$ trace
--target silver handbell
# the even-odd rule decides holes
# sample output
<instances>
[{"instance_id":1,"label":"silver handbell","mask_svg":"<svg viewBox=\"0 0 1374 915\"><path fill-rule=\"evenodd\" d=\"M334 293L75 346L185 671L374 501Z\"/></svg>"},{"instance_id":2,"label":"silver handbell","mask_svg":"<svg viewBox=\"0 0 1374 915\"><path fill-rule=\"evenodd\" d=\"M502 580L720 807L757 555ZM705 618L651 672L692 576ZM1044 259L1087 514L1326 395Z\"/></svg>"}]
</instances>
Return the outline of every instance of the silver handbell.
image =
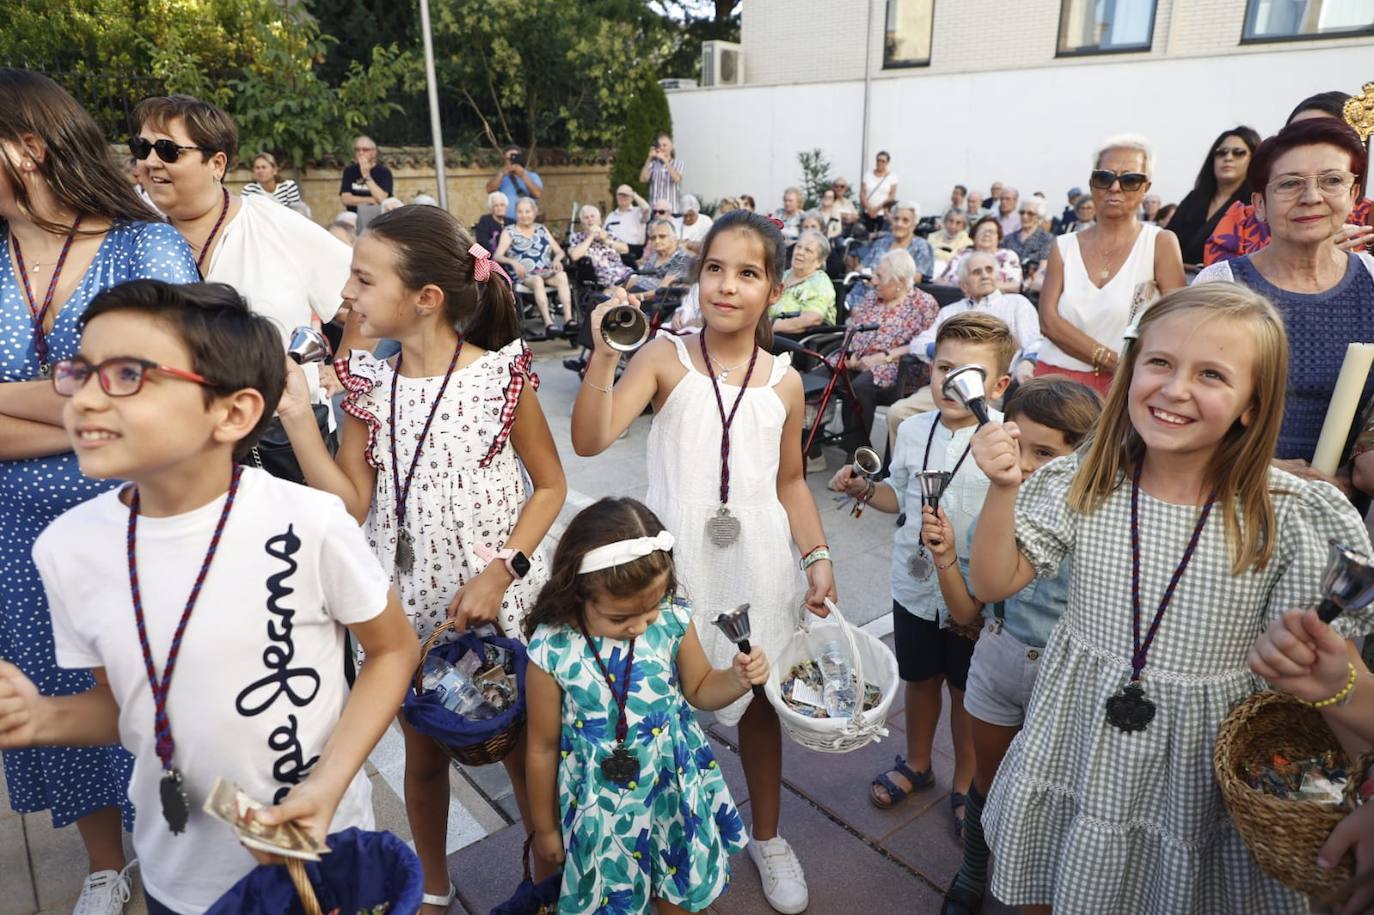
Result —
<instances>
[{"instance_id":1,"label":"silver handbell","mask_svg":"<svg viewBox=\"0 0 1374 915\"><path fill-rule=\"evenodd\" d=\"M986 369L974 363L957 367L949 372L942 385L944 395L958 402L972 413L977 420L979 426L986 424L989 420L986 403Z\"/></svg>"},{"instance_id":2,"label":"silver handbell","mask_svg":"<svg viewBox=\"0 0 1374 915\"><path fill-rule=\"evenodd\" d=\"M1330 623L1346 610L1359 610L1374 601L1374 561L1359 555L1331 539L1328 563L1323 579L1323 598L1318 608L1318 615L1323 621Z\"/></svg>"},{"instance_id":3,"label":"silver handbell","mask_svg":"<svg viewBox=\"0 0 1374 915\"><path fill-rule=\"evenodd\" d=\"M882 472L882 458L872 447L862 446L855 450L852 463L855 472L862 478L868 480L873 480Z\"/></svg>"},{"instance_id":4,"label":"silver handbell","mask_svg":"<svg viewBox=\"0 0 1374 915\"><path fill-rule=\"evenodd\" d=\"M742 653L749 654L751 650L750 640L752 632L749 614L750 603L744 603L728 611L719 614L712 622L726 638L737 646ZM762 686L756 684L752 688L755 695L761 699L766 699L765 692Z\"/></svg>"},{"instance_id":5,"label":"silver handbell","mask_svg":"<svg viewBox=\"0 0 1374 915\"><path fill-rule=\"evenodd\" d=\"M627 304L614 306L604 314L600 323L600 333L611 348L620 352L634 352L648 340L650 333L648 321L643 312L637 307Z\"/></svg>"},{"instance_id":6,"label":"silver handbell","mask_svg":"<svg viewBox=\"0 0 1374 915\"><path fill-rule=\"evenodd\" d=\"M287 350L287 355L298 364L322 363L328 361L332 355L332 348L326 337L318 330L310 326L301 326L293 330Z\"/></svg>"},{"instance_id":7,"label":"silver handbell","mask_svg":"<svg viewBox=\"0 0 1374 915\"><path fill-rule=\"evenodd\" d=\"M952 477L951 473L947 471L925 471L915 474L921 486L923 504L930 506L933 511L938 511L939 501Z\"/></svg>"}]
</instances>

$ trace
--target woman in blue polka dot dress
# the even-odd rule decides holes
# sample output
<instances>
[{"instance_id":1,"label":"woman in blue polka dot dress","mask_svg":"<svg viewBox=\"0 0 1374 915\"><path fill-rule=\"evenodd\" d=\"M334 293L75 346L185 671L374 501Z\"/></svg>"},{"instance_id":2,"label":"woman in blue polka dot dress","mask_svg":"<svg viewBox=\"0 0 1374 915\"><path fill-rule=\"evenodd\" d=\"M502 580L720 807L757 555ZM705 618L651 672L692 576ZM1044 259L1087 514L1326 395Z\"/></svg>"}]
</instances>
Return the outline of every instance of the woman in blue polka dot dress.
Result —
<instances>
[{"instance_id":1,"label":"woman in blue polka dot dress","mask_svg":"<svg viewBox=\"0 0 1374 915\"><path fill-rule=\"evenodd\" d=\"M19 69L0 69L0 334L0 582L0 657L19 666L46 695L73 694L93 687L91 672L57 668L48 605L30 554L37 535L58 515L112 485L82 477L62 426L60 401L45 378L54 361L75 356L79 342L78 319L93 296L110 287L139 277L191 283L199 279L195 262L181 236L142 202L111 156L109 145L93 121L62 88L42 75ZM55 827L77 824L92 862L77 912L119 912L129 895L120 835L120 806L129 826L133 816L125 797L132 758L119 747L29 749L2 754L11 807L24 813L49 809Z\"/></svg>"}]
</instances>

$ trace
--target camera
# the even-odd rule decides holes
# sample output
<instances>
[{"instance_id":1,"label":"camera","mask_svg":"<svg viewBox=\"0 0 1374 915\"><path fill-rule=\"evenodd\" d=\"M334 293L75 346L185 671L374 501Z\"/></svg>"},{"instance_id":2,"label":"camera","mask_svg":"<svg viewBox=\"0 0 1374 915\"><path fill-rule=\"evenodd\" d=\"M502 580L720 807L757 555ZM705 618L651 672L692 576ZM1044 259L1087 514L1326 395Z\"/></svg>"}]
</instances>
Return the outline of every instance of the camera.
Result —
<instances>
[{"instance_id":1,"label":"camera","mask_svg":"<svg viewBox=\"0 0 1374 915\"><path fill-rule=\"evenodd\" d=\"M526 162L523 152L519 151L513 151L509 154L508 159L512 164L524 167Z\"/></svg>"}]
</instances>

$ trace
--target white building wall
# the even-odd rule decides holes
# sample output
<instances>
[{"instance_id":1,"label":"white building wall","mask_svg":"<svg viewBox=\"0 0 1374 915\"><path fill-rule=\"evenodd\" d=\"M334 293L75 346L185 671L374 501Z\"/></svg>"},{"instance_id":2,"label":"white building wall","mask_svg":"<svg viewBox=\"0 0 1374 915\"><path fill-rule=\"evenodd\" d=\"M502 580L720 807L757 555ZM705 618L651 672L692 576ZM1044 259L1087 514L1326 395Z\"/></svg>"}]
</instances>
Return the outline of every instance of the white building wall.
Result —
<instances>
[{"instance_id":1,"label":"white building wall","mask_svg":"<svg viewBox=\"0 0 1374 915\"><path fill-rule=\"evenodd\" d=\"M1237 23L1228 50L1212 49L1206 57L1166 57L1161 54L1086 57L1018 69L939 73L929 69L890 72L871 81L870 150L890 150L902 198L914 197L928 214L945 206L950 186L957 182L985 188L999 179L1027 193L1041 189L1058 209L1069 186L1086 187L1092 151L1107 136L1124 131L1146 135L1156 146L1155 189L1167 203L1185 195L1217 132L1241 122L1267 135L1278 129L1295 103L1312 93L1335 89L1354 91L1374 76L1374 40L1234 47ZM768 210L780 206L782 189L801 180L797 152L821 147L837 173L859 187L864 83L861 58L852 80L675 91L668 93L677 150L687 169L686 188L706 200L749 192ZM751 0L746 9L772 10L795 5L797 28L808 22L804 7L828 5L829 0ZM945 0L937 2L935 56L944 43L941 19L964 4ZM746 74L751 83L763 78L757 53L747 45ZM1234 0L1188 0L1212 12L1233 11ZM1158 48L1167 4L1161 0L1155 35ZM992 24L983 34L1017 35ZM1057 2L1034 0L1026 6L1059 8ZM834 0L836 6L862 6L863 0Z\"/></svg>"}]
</instances>

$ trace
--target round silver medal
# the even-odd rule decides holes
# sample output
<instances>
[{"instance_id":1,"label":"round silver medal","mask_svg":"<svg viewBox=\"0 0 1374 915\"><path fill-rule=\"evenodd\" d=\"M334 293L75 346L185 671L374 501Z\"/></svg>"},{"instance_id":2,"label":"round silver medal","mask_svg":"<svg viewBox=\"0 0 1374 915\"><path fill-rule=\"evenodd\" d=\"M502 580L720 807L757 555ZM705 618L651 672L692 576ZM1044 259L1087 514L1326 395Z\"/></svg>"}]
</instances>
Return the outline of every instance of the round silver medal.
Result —
<instances>
[{"instance_id":1,"label":"round silver medal","mask_svg":"<svg viewBox=\"0 0 1374 915\"><path fill-rule=\"evenodd\" d=\"M739 540L741 528L739 520L732 515L726 505L722 504L714 515L707 520L706 527L706 533L711 542L718 548L729 547Z\"/></svg>"},{"instance_id":2,"label":"round silver medal","mask_svg":"<svg viewBox=\"0 0 1374 915\"><path fill-rule=\"evenodd\" d=\"M912 555L908 561L908 571L913 578L919 580L927 580L933 572L933 562L930 556L923 551L918 551Z\"/></svg>"}]
</instances>

